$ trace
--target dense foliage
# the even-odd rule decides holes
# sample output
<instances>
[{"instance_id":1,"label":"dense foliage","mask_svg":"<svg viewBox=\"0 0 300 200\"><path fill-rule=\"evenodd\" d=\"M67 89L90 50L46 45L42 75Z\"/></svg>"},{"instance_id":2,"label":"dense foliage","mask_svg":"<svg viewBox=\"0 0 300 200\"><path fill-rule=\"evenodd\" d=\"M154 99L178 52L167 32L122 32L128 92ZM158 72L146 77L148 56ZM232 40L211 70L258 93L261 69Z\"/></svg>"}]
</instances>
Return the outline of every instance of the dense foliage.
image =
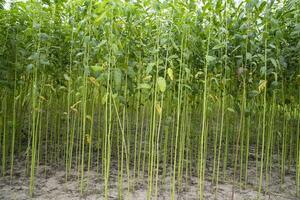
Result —
<instances>
[{"instance_id":1,"label":"dense foliage","mask_svg":"<svg viewBox=\"0 0 300 200\"><path fill-rule=\"evenodd\" d=\"M140 179L148 179L148 198L157 196L157 189L167 175L172 177L172 199L186 180L183 176L198 176L200 198L203 198L203 183L207 175L205 166L210 159L213 163L212 182L218 186L219 179L226 179L227 168L234 168L234 183L247 184L249 152L254 149L257 164L258 190L267 190L269 175L275 168L279 168L282 183L286 172L295 169L296 190L299 196L300 179L300 5L298 0L277 1L245 0L238 4L233 0L173 1L69 0L32 0L13 3L10 9L0 8L0 120L1 174L13 174L15 158L26 158L26 168L30 177L30 194L33 195L35 172L40 164L66 167L66 181L72 168L78 170L80 185L79 190L83 193L90 169L94 167L105 182L105 198L109 193L108 187L112 162L117 162L120 184L125 176L133 181L128 181L128 188L132 188Z\"/></svg>"}]
</instances>

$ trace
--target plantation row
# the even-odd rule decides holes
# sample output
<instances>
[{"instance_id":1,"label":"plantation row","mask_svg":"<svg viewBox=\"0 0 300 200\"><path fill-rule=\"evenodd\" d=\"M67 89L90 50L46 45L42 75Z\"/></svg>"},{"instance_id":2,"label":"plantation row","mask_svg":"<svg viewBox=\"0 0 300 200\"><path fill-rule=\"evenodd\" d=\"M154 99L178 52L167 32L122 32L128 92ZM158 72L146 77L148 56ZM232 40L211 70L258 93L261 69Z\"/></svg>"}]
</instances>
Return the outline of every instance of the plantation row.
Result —
<instances>
[{"instance_id":1,"label":"plantation row","mask_svg":"<svg viewBox=\"0 0 300 200\"><path fill-rule=\"evenodd\" d=\"M273 170L280 170L279 177L284 184L286 173L293 174L295 181L295 194L300 195L300 14L300 4L298 0L276 1L246 0L238 4L234 0L178 1L97 1L93 0L49 1L33 1L13 3L10 9L0 8L0 106L0 136L1 174L13 176L16 163L25 160L26 173L30 179L30 195L34 194L36 174L40 166L50 165L65 168L65 178L67 182L72 170L78 171L79 193L83 194L88 184L90 171L95 170L104 183L105 199L109 196L109 185L112 167L117 166L118 176L118 187L122 188L122 184L127 184L130 191L140 180L147 180L148 199L158 197L158 188L165 184L166 177L171 177L171 198L175 199L176 194L182 190L184 184L189 184L188 177L197 177L200 199L204 198L204 182L208 179L218 188L219 181L230 180L234 185L246 186L248 182L249 159L255 159L258 192L267 192ZM123 197L122 189L119 189L119 198ZM213 167L211 171L206 170L208 165Z\"/></svg>"}]
</instances>

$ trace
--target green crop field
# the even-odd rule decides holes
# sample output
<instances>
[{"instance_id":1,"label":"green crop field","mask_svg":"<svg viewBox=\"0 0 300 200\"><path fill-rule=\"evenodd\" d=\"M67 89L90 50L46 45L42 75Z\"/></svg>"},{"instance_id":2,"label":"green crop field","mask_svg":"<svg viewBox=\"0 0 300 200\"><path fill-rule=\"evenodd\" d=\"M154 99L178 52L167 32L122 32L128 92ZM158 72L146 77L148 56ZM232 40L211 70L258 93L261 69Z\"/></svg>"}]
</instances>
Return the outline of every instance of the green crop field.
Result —
<instances>
[{"instance_id":1,"label":"green crop field","mask_svg":"<svg viewBox=\"0 0 300 200\"><path fill-rule=\"evenodd\" d=\"M0 1L0 199L172 199L300 199L300 0L295 0L121 0L50 0Z\"/></svg>"}]
</instances>

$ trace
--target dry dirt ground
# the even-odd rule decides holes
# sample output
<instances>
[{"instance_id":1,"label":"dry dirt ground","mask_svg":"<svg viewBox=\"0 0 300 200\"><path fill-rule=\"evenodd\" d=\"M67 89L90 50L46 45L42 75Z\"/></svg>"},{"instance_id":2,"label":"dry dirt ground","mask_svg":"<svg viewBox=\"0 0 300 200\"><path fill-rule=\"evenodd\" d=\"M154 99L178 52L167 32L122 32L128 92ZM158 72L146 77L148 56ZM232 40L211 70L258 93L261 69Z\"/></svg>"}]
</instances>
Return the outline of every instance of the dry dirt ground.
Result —
<instances>
[{"instance_id":1,"label":"dry dirt ground","mask_svg":"<svg viewBox=\"0 0 300 200\"><path fill-rule=\"evenodd\" d=\"M67 182L65 182L65 173L64 169L46 166L40 166L35 180L36 186L34 197L32 199L39 200L48 200L52 199L59 200L74 200L85 199L89 200L98 199L104 199L104 187L103 180L98 179L95 171L91 170L88 182L83 195L80 195L79 188L79 183L76 171L73 172ZM294 200L298 199L295 193L296 189L295 182L295 172L287 173L284 184L280 184L279 173L274 170L269 186L268 193L263 189L264 194L259 195L257 188L257 180L255 166L249 168L249 177L246 188L242 188L235 186L234 200L266 199L275 200ZM20 200L31 199L28 195L29 191L29 178L25 174L24 167L18 163L12 181L9 175L0 178L0 200ZM228 181L220 181L217 193L215 191L215 186L210 183L209 176L205 182L205 188L204 199L213 200L232 199L233 184L231 179L232 173L228 169ZM123 199L134 200L143 200L147 199L147 178L139 181L135 188L128 192L127 187L127 182L124 175L123 188ZM183 185L182 191L176 194L176 199L181 199L194 200L199 199L198 185L196 177L190 177L188 186ZM118 191L117 170L112 167L111 171L109 191L109 199L118 199ZM158 196L158 200L166 200L171 199L170 184L170 177L167 177L165 186L159 187ZM210 174L210 169L208 166L207 173ZM45 171L47 175L45 177Z\"/></svg>"}]
</instances>

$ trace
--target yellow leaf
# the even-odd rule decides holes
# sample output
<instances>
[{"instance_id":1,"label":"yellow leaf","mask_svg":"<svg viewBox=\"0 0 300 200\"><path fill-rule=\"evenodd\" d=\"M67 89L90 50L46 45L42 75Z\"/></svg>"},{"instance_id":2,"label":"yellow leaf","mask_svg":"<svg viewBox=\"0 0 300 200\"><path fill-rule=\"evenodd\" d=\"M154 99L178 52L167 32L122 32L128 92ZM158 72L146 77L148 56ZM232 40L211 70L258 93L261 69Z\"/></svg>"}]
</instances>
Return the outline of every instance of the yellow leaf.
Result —
<instances>
[{"instance_id":1,"label":"yellow leaf","mask_svg":"<svg viewBox=\"0 0 300 200\"><path fill-rule=\"evenodd\" d=\"M162 112L162 109L160 105L160 104L157 103L155 106L156 109L159 114L160 116Z\"/></svg>"},{"instance_id":2,"label":"yellow leaf","mask_svg":"<svg viewBox=\"0 0 300 200\"><path fill-rule=\"evenodd\" d=\"M158 77L157 79L157 83L160 91L163 92L166 90L166 82L164 78L162 77Z\"/></svg>"},{"instance_id":3,"label":"yellow leaf","mask_svg":"<svg viewBox=\"0 0 300 200\"><path fill-rule=\"evenodd\" d=\"M170 68L168 68L167 71L167 73L170 79L173 80L174 79L173 70Z\"/></svg>"},{"instance_id":4,"label":"yellow leaf","mask_svg":"<svg viewBox=\"0 0 300 200\"><path fill-rule=\"evenodd\" d=\"M258 88L258 89L260 93L266 89L267 81L265 80L260 80L260 82Z\"/></svg>"}]
</instances>

